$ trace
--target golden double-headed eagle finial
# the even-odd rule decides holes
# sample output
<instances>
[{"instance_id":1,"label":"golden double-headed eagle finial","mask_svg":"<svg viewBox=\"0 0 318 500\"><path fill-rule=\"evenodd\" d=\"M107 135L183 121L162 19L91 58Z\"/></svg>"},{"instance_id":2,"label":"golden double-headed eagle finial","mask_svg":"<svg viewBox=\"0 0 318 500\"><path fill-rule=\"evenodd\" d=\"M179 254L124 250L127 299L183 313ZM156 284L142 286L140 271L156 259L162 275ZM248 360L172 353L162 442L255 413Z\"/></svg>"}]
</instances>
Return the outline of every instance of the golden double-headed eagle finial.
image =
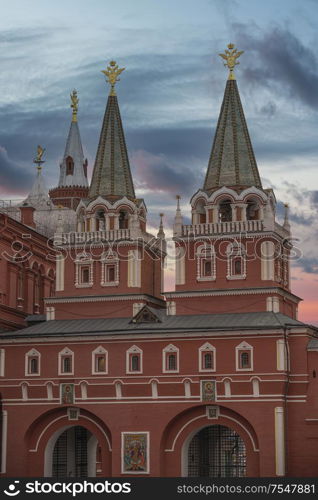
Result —
<instances>
[{"instance_id":1,"label":"golden double-headed eagle finial","mask_svg":"<svg viewBox=\"0 0 318 500\"><path fill-rule=\"evenodd\" d=\"M70 95L71 100L71 104L70 106L72 109L72 122L77 122L78 105L79 101L77 94L77 91L74 89Z\"/></svg>"},{"instance_id":2,"label":"golden double-headed eagle finial","mask_svg":"<svg viewBox=\"0 0 318 500\"><path fill-rule=\"evenodd\" d=\"M34 158L34 163L35 163L39 171L40 169L41 171L42 165L44 162L44 160L42 160L42 157L45 151L45 148L42 148L39 144L37 147L37 155L35 159Z\"/></svg>"},{"instance_id":3,"label":"golden double-headed eagle finial","mask_svg":"<svg viewBox=\"0 0 318 500\"><path fill-rule=\"evenodd\" d=\"M218 54L226 61L223 65L228 67L230 71L228 79L231 80L235 80L234 69L235 66L239 64L240 63L236 60L244 53L244 51L240 51L238 52L234 44L231 43L227 45L228 49L226 49L224 54Z\"/></svg>"},{"instance_id":4,"label":"golden double-headed eagle finial","mask_svg":"<svg viewBox=\"0 0 318 500\"><path fill-rule=\"evenodd\" d=\"M111 86L110 92L109 96L116 96L115 87L116 82L120 80L118 77L125 69L126 68L119 68L118 63L117 65L116 61L112 60L107 67L106 70L102 70L102 73L104 73L106 77L107 81Z\"/></svg>"}]
</instances>

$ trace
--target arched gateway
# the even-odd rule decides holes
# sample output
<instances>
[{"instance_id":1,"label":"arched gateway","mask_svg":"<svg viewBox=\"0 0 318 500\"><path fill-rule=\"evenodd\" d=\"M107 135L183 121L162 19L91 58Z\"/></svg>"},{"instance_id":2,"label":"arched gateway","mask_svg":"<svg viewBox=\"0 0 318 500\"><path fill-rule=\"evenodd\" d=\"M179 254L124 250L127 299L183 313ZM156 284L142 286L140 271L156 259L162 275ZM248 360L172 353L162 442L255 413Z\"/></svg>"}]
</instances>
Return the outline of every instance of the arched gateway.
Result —
<instances>
[{"instance_id":1,"label":"arched gateway","mask_svg":"<svg viewBox=\"0 0 318 500\"><path fill-rule=\"evenodd\" d=\"M188 477L244 477L246 474L246 450L244 442L237 432L228 427L221 425L214 425L205 427L195 434L189 444L187 457L188 469Z\"/></svg>"},{"instance_id":2,"label":"arched gateway","mask_svg":"<svg viewBox=\"0 0 318 500\"><path fill-rule=\"evenodd\" d=\"M82 426L77 425L65 427L55 433L50 439L47 444L45 452L45 477L92 477L96 476L96 470L98 459L98 443L97 439L89 430Z\"/></svg>"}]
</instances>

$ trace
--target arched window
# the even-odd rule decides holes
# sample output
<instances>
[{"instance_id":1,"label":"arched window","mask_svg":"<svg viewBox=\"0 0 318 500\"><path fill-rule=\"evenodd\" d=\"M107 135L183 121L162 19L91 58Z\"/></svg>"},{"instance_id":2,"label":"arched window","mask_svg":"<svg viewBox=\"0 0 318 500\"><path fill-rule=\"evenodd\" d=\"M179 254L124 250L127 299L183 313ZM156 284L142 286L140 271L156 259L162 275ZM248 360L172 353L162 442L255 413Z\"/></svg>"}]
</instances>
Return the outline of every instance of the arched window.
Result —
<instances>
[{"instance_id":1,"label":"arched window","mask_svg":"<svg viewBox=\"0 0 318 500\"><path fill-rule=\"evenodd\" d=\"M102 271L101 276L101 286L117 286L119 283L119 262L118 255L114 252L106 252L102 255L101 260Z\"/></svg>"},{"instance_id":2,"label":"arched window","mask_svg":"<svg viewBox=\"0 0 318 500\"><path fill-rule=\"evenodd\" d=\"M108 358L107 351L101 346L100 346L92 352L92 373L94 374L107 373L107 356Z\"/></svg>"},{"instance_id":3,"label":"arched window","mask_svg":"<svg viewBox=\"0 0 318 500\"><path fill-rule=\"evenodd\" d=\"M244 245L235 241L229 244L226 251L227 255L227 274L226 278L229 280L242 279L246 279L246 255Z\"/></svg>"},{"instance_id":4,"label":"arched window","mask_svg":"<svg viewBox=\"0 0 318 500\"><path fill-rule=\"evenodd\" d=\"M206 204L204 200L199 200L196 205L195 212L197 220L197 222L195 223L201 224L206 223L206 207L205 209Z\"/></svg>"},{"instance_id":5,"label":"arched window","mask_svg":"<svg viewBox=\"0 0 318 500\"><path fill-rule=\"evenodd\" d=\"M253 369L253 347L249 344L246 342L242 342L241 344L236 347L236 370L241 371L245 370L248 371L252 371Z\"/></svg>"},{"instance_id":6,"label":"arched window","mask_svg":"<svg viewBox=\"0 0 318 500\"><path fill-rule=\"evenodd\" d=\"M74 357L74 353L68 348L64 348L59 354L59 375L68 374L73 374L74 370L74 365L73 361Z\"/></svg>"},{"instance_id":7,"label":"arched window","mask_svg":"<svg viewBox=\"0 0 318 500\"><path fill-rule=\"evenodd\" d=\"M246 215L246 219L249 220L258 220L260 217L260 210L258 202L257 202L253 199L249 199L247 202Z\"/></svg>"},{"instance_id":8,"label":"arched window","mask_svg":"<svg viewBox=\"0 0 318 500\"><path fill-rule=\"evenodd\" d=\"M127 229L128 227L128 214L126 211L122 210L119 213L119 229Z\"/></svg>"},{"instance_id":9,"label":"arched window","mask_svg":"<svg viewBox=\"0 0 318 500\"><path fill-rule=\"evenodd\" d=\"M225 199L221 201L219 205L219 222L225 222L232 221L232 212L231 203L232 203L230 199Z\"/></svg>"},{"instance_id":10,"label":"arched window","mask_svg":"<svg viewBox=\"0 0 318 500\"><path fill-rule=\"evenodd\" d=\"M212 245L202 244L204 245L199 246L196 253L197 257L197 281L212 281L216 279L216 262L214 248Z\"/></svg>"},{"instance_id":11,"label":"arched window","mask_svg":"<svg viewBox=\"0 0 318 500\"><path fill-rule=\"evenodd\" d=\"M199 371L215 371L216 367L215 366L215 353L216 351L214 346L207 342L199 348Z\"/></svg>"},{"instance_id":12,"label":"arched window","mask_svg":"<svg viewBox=\"0 0 318 500\"><path fill-rule=\"evenodd\" d=\"M126 355L126 372L129 373L142 373L142 350L136 346L132 346L131 348L127 350Z\"/></svg>"},{"instance_id":13,"label":"arched window","mask_svg":"<svg viewBox=\"0 0 318 500\"><path fill-rule=\"evenodd\" d=\"M35 349L31 349L30 351L26 353L25 358L25 375L28 376L40 375L40 362L41 356L39 352Z\"/></svg>"},{"instance_id":14,"label":"arched window","mask_svg":"<svg viewBox=\"0 0 318 500\"><path fill-rule=\"evenodd\" d=\"M179 368L179 349L175 346L171 344L170 344L163 349L163 372L178 372Z\"/></svg>"},{"instance_id":15,"label":"arched window","mask_svg":"<svg viewBox=\"0 0 318 500\"><path fill-rule=\"evenodd\" d=\"M105 218L105 214L104 210L100 209L102 210L98 210L96 214L96 229L97 231L101 231L105 230L106 226Z\"/></svg>"},{"instance_id":16,"label":"arched window","mask_svg":"<svg viewBox=\"0 0 318 500\"><path fill-rule=\"evenodd\" d=\"M75 262L75 286L78 288L91 287L93 284L93 261L90 255L84 252L77 255Z\"/></svg>"},{"instance_id":17,"label":"arched window","mask_svg":"<svg viewBox=\"0 0 318 500\"><path fill-rule=\"evenodd\" d=\"M73 175L74 171L74 162L71 156L68 156L66 159L66 175Z\"/></svg>"}]
</instances>

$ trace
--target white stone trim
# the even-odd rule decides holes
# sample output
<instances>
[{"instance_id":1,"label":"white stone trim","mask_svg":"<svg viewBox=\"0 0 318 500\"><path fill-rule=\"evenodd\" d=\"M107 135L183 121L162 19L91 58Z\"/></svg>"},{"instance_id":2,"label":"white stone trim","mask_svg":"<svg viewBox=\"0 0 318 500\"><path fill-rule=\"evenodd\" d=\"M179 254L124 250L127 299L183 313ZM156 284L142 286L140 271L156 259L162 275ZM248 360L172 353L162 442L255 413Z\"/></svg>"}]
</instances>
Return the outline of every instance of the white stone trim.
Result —
<instances>
[{"instance_id":1,"label":"white stone trim","mask_svg":"<svg viewBox=\"0 0 318 500\"><path fill-rule=\"evenodd\" d=\"M208 342L207 342L201 346L198 350L199 364L198 362L199 368L199 372L215 372L216 370L216 350L214 346L213 346ZM203 359L203 354L207 352L212 354L212 368L204 368L202 363Z\"/></svg>"},{"instance_id":2,"label":"white stone trim","mask_svg":"<svg viewBox=\"0 0 318 500\"><path fill-rule=\"evenodd\" d=\"M93 261L92 257L85 252L82 252L76 256L75 263L75 288L92 288L94 279L93 274ZM83 267L88 267L89 273L89 280L87 283L82 281L81 271Z\"/></svg>"},{"instance_id":3,"label":"white stone trim","mask_svg":"<svg viewBox=\"0 0 318 500\"><path fill-rule=\"evenodd\" d=\"M169 344L169 345L162 349L162 369L163 373L178 373L179 371L179 348L178 348L172 344ZM170 354L176 354L176 369L172 370L168 368L167 367L167 356Z\"/></svg>"},{"instance_id":4,"label":"white stone trim","mask_svg":"<svg viewBox=\"0 0 318 500\"><path fill-rule=\"evenodd\" d=\"M268 280L274 280L274 265L275 249L275 245L273 241L266 240L261 243L261 278L263 281Z\"/></svg>"},{"instance_id":5,"label":"white stone trim","mask_svg":"<svg viewBox=\"0 0 318 500\"><path fill-rule=\"evenodd\" d=\"M277 370L280 371L286 371L287 369L287 358L286 347L284 339L278 339L276 342L277 362Z\"/></svg>"},{"instance_id":6,"label":"white stone trim","mask_svg":"<svg viewBox=\"0 0 318 500\"><path fill-rule=\"evenodd\" d=\"M245 341L241 343L235 348L236 354L236 371L246 372L247 371L253 371L253 346L252 346ZM248 368L241 368L240 365L240 353L243 351L249 351L250 357L250 367Z\"/></svg>"},{"instance_id":7,"label":"white stone trim","mask_svg":"<svg viewBox=\"0 0 318 500\"><path fill-rule=\"evenodd\" d=\"M63 376L67 376L74 375L74 352L68 348L66 346L63 350L58 353L58 375ZM62 369L62 361L64 356L68 356L71 357L71 371L69 372L64 372Z\"/></svg>"},{"instance_id":8,"label":"white stone trim","mask_svg":"<svg viewBox=\"0 0 318 500\"><path fill-rule=\"evenodd\" d=\"M133 346L129 348L126 352L126 373L129 374L141 374L143 371L143 351L138 346L134 345ZM131 370L130 361L131 355L133 355L135 354L139 355L139 370Z\"/></svg>"},{"instance_id":9,"label":"white stone trim","mask_svg":"<svg viewBox=\"0 0 318 500\"><path fill-rule=\"evenodd\" d=\"M185 284L185 248L182 246L178 246L177 248L176 246L175 257L175 272L176 270L175 279L175 284L177 285L181 285Z\"/></svg>"},{"instance_id":10,"label":"white stone trim","mask_svg":"<svg viewBox=\"0 0 318 500\"><path fill-rule=\"evenodd\" d=\"M2 378L5 374L5 349L1 348L0 351L0 375Z\"/></svg>"},{"instance_id":11,"label":"white stone trim","mask_svg":"<svg viewBox=\"0 0 318 500\"><path fill-rule=\"evenodd\" d=\"M284 407L275 407L274 413L275 417L275 452L276 474L278 476L285 476L285 437L284 414Z\"/></svg>"},{"instance_id":12,"label":"white stone trim","mask_svg":"<svg viewBox=\"0 0 318 500\"><path fill-rule=\"evenodd\" d=\"M1 472L2 474L6 473L6 469L7 451L7 437L8 417L8 413L6 410L2 410L2 436L1 451L2 449L1 458Z\"/></svg>"},{"instance_id":13,"label":"white stone trim","mask_svg":"<svg viewBox=\"0 0 318 500\"><path fill-rule=\"evenodd\" d=\"M297 304L300 299L289 292L282 289L272 287L274 288L261 288L241 289L207 290L201 290L197 292L192 291L180 292L165 292L164 296L170 299L182 297L187 297L214 296L241 295L250 295L263 294L276 293L284 297L286 297L293 302Z\"/></svg>"},{"instance_id":14,"label":"white stone trim","mask_svg":"<svg viewBox=\"0 0 318 500\"><path fill-rule=\"evenodd\" d=\"M140 287L141 285L141 261L139 249L128 250L128 265L127 282L127 286L130 287Z\"/></svg>"},{"instance_id":15,"label":"white stone trim","mask_svg":"<svg viewBox=\"0 0 318 500\"><path fill-rule=\"evenodd\" d=\"M55 290L58 291L62 291L64 290L64 286L65 266L65 258L62 254L56 256L56 275Z\"/></svg>"}]
</instances>

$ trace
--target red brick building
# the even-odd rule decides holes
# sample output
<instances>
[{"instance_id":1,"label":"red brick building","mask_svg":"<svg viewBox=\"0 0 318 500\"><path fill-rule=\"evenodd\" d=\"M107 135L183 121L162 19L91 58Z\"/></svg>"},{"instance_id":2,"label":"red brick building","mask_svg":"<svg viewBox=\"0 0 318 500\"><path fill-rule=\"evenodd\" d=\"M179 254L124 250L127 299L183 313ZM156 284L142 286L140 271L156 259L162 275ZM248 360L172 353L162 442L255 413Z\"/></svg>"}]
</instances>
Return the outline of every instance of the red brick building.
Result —
<instances>
[{"instance_id":1,"label":"red brick building","mask_svg":"<svg viewBox=\"0 0 318 500\"><path fill-rule=\"evenodd\" d=\"M163 294L163 262L165 258L165 236L161 222L157 238L146 232L146 203L136 198L114 84L121 71L113 60L105 72L111 86L100 137L89 194L77 205L77 231L56 234L56 288L54 296L44 298L47 320L16 332L2 333L0 367L2 402L2 474L8 476L191 476L229 477L258 476L315 476L317 472L318 405L316 376L318 340L315 329L297 320L297 305L300 299L291 292L289 276L290 231L287 210L283 226L276 221L274 192L262 186L231 63L228 58L229 74L204 185L191 199L192 225L184 225L178 201L174 227L176 250L176 291ZM20 451L16 454L15 442L19 442Z\"/></svg>"}]
</instances>

